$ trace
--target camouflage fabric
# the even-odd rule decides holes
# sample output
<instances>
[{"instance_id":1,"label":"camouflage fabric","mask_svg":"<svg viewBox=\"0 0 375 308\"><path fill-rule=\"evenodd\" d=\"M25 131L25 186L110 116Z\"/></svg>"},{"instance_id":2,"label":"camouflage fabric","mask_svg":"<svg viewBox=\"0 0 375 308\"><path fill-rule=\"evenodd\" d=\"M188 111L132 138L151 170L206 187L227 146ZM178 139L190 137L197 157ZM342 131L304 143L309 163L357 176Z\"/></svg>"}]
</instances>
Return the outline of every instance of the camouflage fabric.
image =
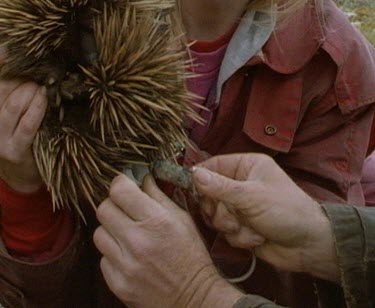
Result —
<instances>
[{"instance_id":1,"label":"camouflage fabric","mask_svg":"<svg viewBox=\"0 0 375 308\"><path fill-rule=\"evenodd\" d=\"M332 283L320 281L316 281L317 291L319 298L321 308L338 308L342 307L353 308L370 308L375 307L375 208L354 207L334 204L325 204L323 207L331 222L341 275L341 287ZM282 308L282 306L277 305L261 297L252 295L247 295L240 299L232 308Z\"/></svg>"}]
</instances>

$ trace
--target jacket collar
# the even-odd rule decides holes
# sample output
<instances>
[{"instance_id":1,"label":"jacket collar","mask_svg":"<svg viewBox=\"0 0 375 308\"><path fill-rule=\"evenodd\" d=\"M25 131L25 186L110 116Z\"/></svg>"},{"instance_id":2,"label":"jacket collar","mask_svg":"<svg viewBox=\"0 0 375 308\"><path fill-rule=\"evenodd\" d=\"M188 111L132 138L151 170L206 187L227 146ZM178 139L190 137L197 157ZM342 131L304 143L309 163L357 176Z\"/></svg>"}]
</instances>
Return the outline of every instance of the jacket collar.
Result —
<instances>
[{"instance_id":1,"label":"jacket collar","mask_svg":"<svg viewBox=\"0 0 375 308\"><path fill-rule=\"evenodd\" d=\"M321 8L315 2L315 0L311 0L312 3L307 4L302 8L284 24L275 26L271 12L275 8L270 8L270 12L260 12L250 11L246 13L231 40L228 46L219 74L215 92L216 96L214 100L215 105L219 104L222 88L225 82L238 70L245 65L251 65L264 63L277 72L284 74L289 74L297 72L310 60L320 47L324 41L324 34L321 25Z\"/></svg>"},{"instance_id":2,"label":"jacket collar","mask_svg":"<svg viewBox=\"0 0 375 308\"><path fill-rule=\"evenodd\" d=\"M275 71L284 74L289 74L297 72L305 66L323 44L325 35L321 25L324 21L321 12L321 7L314 1L310 1L293 16L282 25L278 25L263 48L261 60L267 65ZM252 59L250 59L248 64L252 64Z\"/></svg>"},{"instance_id":3,"label":"jacket collar","mask_svg":"<svg viewBox=\"0 0 375 308\"><path fill-rule=\"evenodd\" d=\"M235 72L246 64L248 60L259 52L270 37L274 27L274 23L271 19L271 14L252 11L248 11L244 16L241 22L235 32L227 48L220 70L216 87L216 101L215 99L216 106L219 102L222 88L224 84Z\"/></svg>"}]
</instances>

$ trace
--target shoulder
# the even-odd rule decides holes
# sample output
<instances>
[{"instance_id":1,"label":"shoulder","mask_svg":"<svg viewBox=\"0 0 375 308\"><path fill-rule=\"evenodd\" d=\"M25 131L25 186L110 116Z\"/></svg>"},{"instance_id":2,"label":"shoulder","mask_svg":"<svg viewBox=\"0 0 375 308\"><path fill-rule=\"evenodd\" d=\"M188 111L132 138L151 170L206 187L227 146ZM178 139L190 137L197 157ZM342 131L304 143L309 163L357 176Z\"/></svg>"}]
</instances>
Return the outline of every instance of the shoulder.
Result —
<instances>
[{"instance_id":1,"label":"shoulder","mask_svg":"<svg viewBox=\"0 0 375 308\"><path fill-rule=\"evenodd\" d=\"M361 107L375 102L375 53L374 49L358 30L353 27L346 16L335 4L332 0L311 0L283 24L279 25L273 33L263 48L263 62L276 72L286 75L292 74L311 69L311 65L316 65L317 57L322 57L321 50L327 54L325 63L331 63L315 69L321 72L319 79L323 78L326 74L332 74L332 64L336 71L332 77L334 80L333 85L337 102L343 113L349 113Z\"/></svg>"},{"instance_id":2,"label":"shoulder","mask_svg":"<svg viewBox=\"0 0 375 308\"><path fill-rule=\"evenodd\" d=\"M375 53L374 49L364 37L348 20L346 16L335 4L332 0L321 0L321 8L316 8L320 20L320 24L324 37L321 48L328 53L337 66L337 76L335 86L336 94L341 108L344 113L350 112L365 105L375 102Z\"/></svg>"}]
</instances>

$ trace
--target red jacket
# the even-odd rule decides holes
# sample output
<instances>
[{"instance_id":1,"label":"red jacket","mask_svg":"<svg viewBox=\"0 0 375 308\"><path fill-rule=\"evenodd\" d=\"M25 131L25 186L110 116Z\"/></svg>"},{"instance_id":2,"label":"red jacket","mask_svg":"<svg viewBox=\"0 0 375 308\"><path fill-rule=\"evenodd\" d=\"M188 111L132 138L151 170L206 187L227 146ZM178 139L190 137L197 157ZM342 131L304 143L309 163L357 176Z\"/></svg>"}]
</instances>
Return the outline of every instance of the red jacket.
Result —
<instances>
[{"instance_id":1,"label":"red jacket","mask_svg":"<svg viewBox=\"0 0 375 308\"><path fill-rule=\"evenodd\" d=\"M292 17L289 22L275 31L265 45L262 51L247 61L224 85L215 118L207 135L198 147L212 155L240 152L262 152L273 156L276 161L305 191L318 200L359 205L365 204L360 182L362 167L368 145L373 113L372 104L375 100L375 51L358 31L353 28L345 16L332 1L326 0L323 7L308 5L301 14ZM317 307L317 302L312 279L304 275L292 275L261 264L251 278L243 285L247 292L259 294L282 305L296 307ZM238 276L250 264L240 260L250 260L245 252L235 251L204 226L198 207L190 206L190 210L211 246L211 253L215 261L228 276Z\"/></svg>"},{"instance_id":2,"label":"red jacket","mask_svg":"<svg viewBox=\"0 0 375 308\"><path fill-rule=\"evenodd\" d=\"M206 137L199 146L212 155L237 152L262 152L270 154L297 182L304 189L313 196L321 200L363 204L363 196L360 185L361 170L366 151L373 114L371 105L375 100L375 52L358 32L354 30L345 17L335 6L331 0L324 0L324 8L308 4L302 13L295 14L288 23L278 29L268 40L261 53L251 58L224 83L215 117ZM63 254L57 258L41 264L31 264L13 259L0 247L0 301L7 301L11 307L117 307L114 298L109 295L98 275L98 257L91 243L91 233L78 225L74 237ZM268 266L260 265L247 283L245 290L255 292L281 304L296 307L316 307L311 279L302 275L297 280L294 275L280 272ZM235 252L219 240L213 232L204 227L198 208L191 206L191 212L207 238L208 243L212 245L211 252L218 264L230 274L237 274L246 267L247 255L242 252ZM331 307L339 307L336 302Z\"/></svg>"}]
</instances>

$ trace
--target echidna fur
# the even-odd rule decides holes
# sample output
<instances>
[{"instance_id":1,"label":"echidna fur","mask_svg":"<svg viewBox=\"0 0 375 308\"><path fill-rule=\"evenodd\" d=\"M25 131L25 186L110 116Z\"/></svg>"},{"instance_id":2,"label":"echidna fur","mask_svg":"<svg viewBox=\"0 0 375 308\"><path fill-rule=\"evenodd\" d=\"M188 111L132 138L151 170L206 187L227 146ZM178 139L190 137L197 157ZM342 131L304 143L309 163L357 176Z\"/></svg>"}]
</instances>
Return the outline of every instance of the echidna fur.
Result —
<instances>
[{"instance_id":1,"label":"echidna fur","mask_svg":"<svg viewBox=\"0 0 375 308\"><path fill-rule=\"evenodd\" d=\"M187 138L183 125L184 120L191 118L196 121L201 121L191 107L191 97L185 87L187 59L171 21L174 7L174 0L3 0L0 4L0 44L7 45L9 57L0 71L0 78L11 79L15 78L34 81L42 85L47 84L52 72L59 74L57 92L63 92L63 79L75 80L72 76L79 76L79 86L85 90L83 94L71 97L55 94L59 97L57 105L51 103L33 145L34 156L41 174L52 195L54 207L60 208L73 206L84 219L84 204L98 205L107 195L109 186L114 176L120 173L126 164L149 164L155 160L172 158L187 144ZM92 34L96 56L89 61L86 57L88 52L83 46L85 32Z\"/></svg>"}]
</instances>

